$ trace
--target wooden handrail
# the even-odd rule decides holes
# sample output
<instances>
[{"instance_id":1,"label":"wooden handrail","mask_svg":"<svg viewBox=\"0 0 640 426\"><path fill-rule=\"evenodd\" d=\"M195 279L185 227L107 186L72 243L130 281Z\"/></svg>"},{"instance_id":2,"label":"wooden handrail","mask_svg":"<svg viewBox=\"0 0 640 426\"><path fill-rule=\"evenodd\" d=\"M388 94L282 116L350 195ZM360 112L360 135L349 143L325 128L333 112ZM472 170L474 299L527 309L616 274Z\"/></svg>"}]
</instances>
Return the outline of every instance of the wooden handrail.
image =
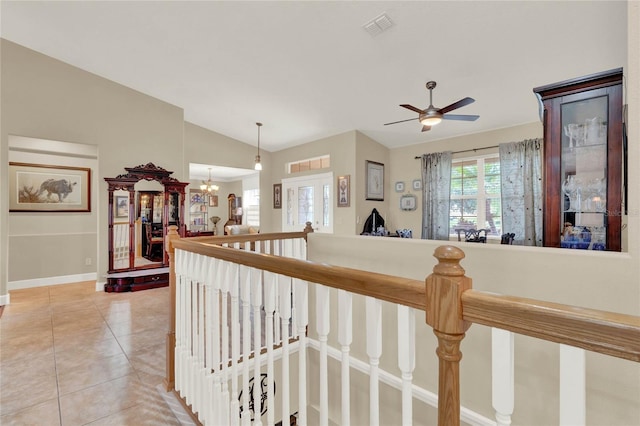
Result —
<instances>
[{"instance_id":1,"label":"wooden handrail","mask_svg":"<svg viewBox=\"0 0 640 426\"><path fill-rule=\"evenodd\" d=\"M363 271L355 269L324 264L314 262L258 253L199 242L194 238L175 240L174 247L192 252L292 277L334 288L341 289L354 293L373 297L378 299L419 309L424 311L425 291L424 281L422 281Z\"/></svg>"},{"instance_id":2,"label":"wooden handrail","mask_svg":"<svg viewBox=\"0 0 640 426\"><path fill-rule=\"evenodd\" d=\"M466 290L461 295L462 317L465 321L503 329L559 343L580 347L596 352L640 362L640 317L510 296L504 296L473 290ZM423 281L363 271L355 269L240 250L200 242L200 237L174 240L174 247L197 253L332 287L425 311L427 293Z\"/></svg>"},{"instance_id":3,"label":"wooden handrail","mask_svg":"<svg viewBox=\"0 0 640 426\"><path fill-rule=\"evenodd\" d=\"M577 347L592 351L633 361L640 362L640 317L530 299L486 293L470 290L462 294L463 319L470 322L503 329L517 333Z\"/></svg>"}]
</instances>

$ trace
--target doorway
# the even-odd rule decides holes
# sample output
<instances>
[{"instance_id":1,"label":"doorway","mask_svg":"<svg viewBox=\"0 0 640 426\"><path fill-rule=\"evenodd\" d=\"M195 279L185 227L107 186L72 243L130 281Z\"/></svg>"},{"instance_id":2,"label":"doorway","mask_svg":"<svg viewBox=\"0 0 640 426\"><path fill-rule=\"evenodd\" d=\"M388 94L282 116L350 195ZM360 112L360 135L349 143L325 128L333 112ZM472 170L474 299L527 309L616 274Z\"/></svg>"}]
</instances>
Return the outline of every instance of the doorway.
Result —
<instances>
[{"instance_id":1,"label":"doorway","mask_svg":"<svg viewBox=\"0 0 640 426\"><path fill-rule=\"evenodd\" d=\"M283 205L282 212L282 232L294 232L303 230L306 222L311 222L314 232L333 233L333 173L325 173L295 178L283 179L282 184Z\"/></svg>"}]
</instances>

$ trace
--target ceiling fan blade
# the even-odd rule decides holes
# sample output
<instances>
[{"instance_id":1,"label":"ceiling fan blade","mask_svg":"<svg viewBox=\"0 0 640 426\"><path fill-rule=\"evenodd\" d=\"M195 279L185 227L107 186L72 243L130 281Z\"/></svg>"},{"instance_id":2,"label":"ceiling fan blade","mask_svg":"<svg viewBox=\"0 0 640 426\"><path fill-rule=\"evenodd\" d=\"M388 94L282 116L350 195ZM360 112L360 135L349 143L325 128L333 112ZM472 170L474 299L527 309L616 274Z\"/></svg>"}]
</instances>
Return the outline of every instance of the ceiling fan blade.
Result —
<instances>
[{"instance_id":1,"label":"ceiling fan blade","mask_svg":"<svg viewBox=\"0 0 640 426\"><path fill-rule=\"evenodd\" d=\"M390 125L404 122L416 120L419 118L417 117L414 118L403 120L387 123L383 124L386 126L386 125Z\"/></svg>"},{"instance_id":2,"label":"ceiling fan blade","mask_svg":"<svg viewBox=\"0 0 640 426\"><path fill-rule=\"evenodd\" d=\"M439 110L440 113L445 114L450 111L457 109L472 103L476 101L472 98L468 97L466 97Z\"/></svg>"},{"instance_id":3,"label":"ceiling fan blade","mask_svg":"<svg viewBox=\"0 0 640 426\"><path fill-rule=\"evenodd\" d=\"M422 130L422 132L429 131L431 128L431 126L429 126L423 125L421 132Z\"/></svg>"},{"instance_id":4,"label":"ceiling fan blade","mask_svg":"<svg viewBox=\"0 0 640 426\"><path fill-rule=\"evenodd\" d=\"M411 105L405 104L401 104L400 106L418 113L420 114L424 111Z\"/></svg>"},{"instance_id":5,"label":"ceiling fan blade","mask_svg":"<svg viewBox=\"0 0 640 426\"><path fill-rule=\"evenodd\" d=\"M479 116L477 115L466 115L450 114L446 114L441 118L449 120L472 121L478 120Z\"/></svg>"}]
</instances>

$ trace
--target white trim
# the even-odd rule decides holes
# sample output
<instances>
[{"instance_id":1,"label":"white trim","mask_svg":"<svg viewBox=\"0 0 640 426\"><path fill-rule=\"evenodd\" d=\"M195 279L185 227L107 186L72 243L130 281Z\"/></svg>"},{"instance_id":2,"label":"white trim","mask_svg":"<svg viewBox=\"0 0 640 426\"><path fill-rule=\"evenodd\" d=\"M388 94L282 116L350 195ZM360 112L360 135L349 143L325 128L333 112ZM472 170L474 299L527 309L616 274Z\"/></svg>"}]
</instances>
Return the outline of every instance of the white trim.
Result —
<instances>
[{"instance_id":1,"label":"white trim","mask_svg":"<svg viewBox=\"0 0 640 426\"><path fill-rule=\"evenodd\" d=\"M31 288L53 285L65 284L86 281L97 280L97 272L92 273L78 274L72 275L40 278L8 282L7 290L13 290Z\"/></svg>"},{"instance_id":2,"label":"white trim","mask_svg":"<svg viewBox=\"0 0 640 426\"><path fill-rule=\"evenodd\" d=\"M8 293L4 295L0 295L0 306L9 305L10 303L10 294Z\"/></svg>"},{"instance_id":3,"label":"white trim","mask_svg":"<svg viewBox=\"0 0 640 426\"><path fill-rule=\"evenodd\" d=\"M460 420L471 425L486 426L496 426L496 422L473 411L465 407L461 407L460 414ZM412 389L413 397L433 407L438 407L438 396L432 392L413 384ZM402 390L402 379L384 370L379 369L378 374L380 381L398 390ZM369 364L351 356L350 358L350 367L355 369L366 375L370 373L370 368ZM327 350L327 354L339 362L342 357L342 351L328 345ZM307 346L319 351L320 347L320 343L316 340L311 338L307 338L308 344Z\"/></svg>"}]
</instances>

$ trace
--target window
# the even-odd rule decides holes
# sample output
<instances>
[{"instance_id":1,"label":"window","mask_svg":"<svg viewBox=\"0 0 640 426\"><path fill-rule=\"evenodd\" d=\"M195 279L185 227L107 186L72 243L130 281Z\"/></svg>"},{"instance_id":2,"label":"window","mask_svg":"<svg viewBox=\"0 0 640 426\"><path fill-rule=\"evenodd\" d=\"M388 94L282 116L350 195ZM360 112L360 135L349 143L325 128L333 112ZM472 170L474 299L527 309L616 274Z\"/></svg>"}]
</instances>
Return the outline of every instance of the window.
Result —
<instances>
[{"instance_id":1,"label":"window","mask_svg":"<svg viewBox=\"0 0 640 426\"><path fill-rule=\"evenodd\" d=\"M499 156L493 156L453 161L451 177L450 214L450 235L457 236L455 229L480 229L485 228L489 230L488 234L498 236L502 234L500 165Z\"/></svg>"},{"instance_id":2,"label":"window","mask_svg":"<svg viewBox=\"0 0 640 426\"><path fill-rule=\"evenodd\" d=\"M243 199L245 219L245 223L250 226L260 226L260 198L259 189L253 189L249 190L243 190Z\"/></svg>"},{"instance_id":3,"label":"window","mask_svg":"<svg viewBox=\"0 0 640 426\"><path fill-rule=\"evenodd\" d=\"M330 167L330 155L324 155L324 156L307 159L289 163L287 165L287 169L289 174L290 174L315 170L325 169Z\"/></svg>"}]
</instances>

